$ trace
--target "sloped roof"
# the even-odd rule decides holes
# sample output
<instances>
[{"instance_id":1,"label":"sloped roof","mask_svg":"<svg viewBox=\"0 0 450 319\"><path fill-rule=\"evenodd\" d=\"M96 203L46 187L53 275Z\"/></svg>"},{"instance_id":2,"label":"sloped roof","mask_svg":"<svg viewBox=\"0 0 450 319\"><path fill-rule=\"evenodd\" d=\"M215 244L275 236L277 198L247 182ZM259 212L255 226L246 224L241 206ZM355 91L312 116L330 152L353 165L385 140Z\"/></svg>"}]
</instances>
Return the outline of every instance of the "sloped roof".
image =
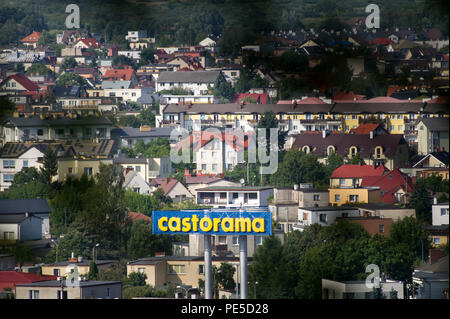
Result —
<instances>
[{"instance_id":1,"label":"sloped roof","mask_svg":"<svg viewBox=\"0 0 450 319\"><path fill-rule=\"evenodd\" d=\"M16 73L18 74L11 75L6 78L1 82L0 81L0 86L4 83L10 79L13 79L23 86L26 90L31 91L37 91L39 90L39 86L34 82L30 80L27 76L21 73Z\"/></svg>"},{"instance_id":2,"label":"sloped roof","mask_svg":"<svg viewBox=\"0 0 450 319\"><path fill-rule=\"evenodd\" d=\"M128 212L128 217L130 218L133 223L139 220L143 220L148 222L150 223L152 222L152 218L148 216L138 212Z\"/></svg>"},{"instance_id":3,"label":"sloped roof","mask_svg":"<svg viewBox=\"0 0 450 319\"><path fill-rule=\"evenodd\" d=\"M293 147L301 149L305 146L309 146L312 154L317 156L322 157L326 154L327 149L330 145L334 146L336 153L342 157L347 156L351 146L356 146L360 154L363 158L367 158L373 155L376 146L383 146L383 152L388 158L392 158L400 145L406 143L402 135L398 134L392 135L391 134L375 135L372 140L369 135L346 134L342 133L332 132L323 138L321 132L310 132L308 133L302 133L298 134L292 146Z\"/></svg>"},{"instance_id":4,"label":"sloped roof","mask_svg":"<svg viewBox=\"0 0 450 319\"><path fill-rule=\"evenodd\" d=\"M99 46L99 45L97 40L93 38L83 38L78 41L80 41L85 44L85 45L89 47L93 47L95 48Z\"/></svg>"},{"instance_id":5,"label":"sloped roof","mask_svg":"<svg viewBox=\"0 0 450 319\"><path fill-rule=\"evenodd\" d=\"M194 176L192 177L186 177L186 183L189 184L207 184L218 181L223 180L225 179L219 177L203 176Z\"/></svg>"},{"instance_id":6,"label":"sloped roof","mask_svg":"<svg viewBox=\"0 0 450 319\"><path fill-rule=\"evenodd\" d=\"M38 42L41 36L41 32L39 32L35 31L21 40L21 42Z\"/></svg>"},{"instance_id":7,"label":"sloped roof","mask_svg":"<svg viewBox=\"0 0 450 319\"><path fill-rule=\"evenodd\" d=\"M157 82L161 83L166 82L190 83L214 83L218 78L221 72L219 71L199 71L183 72L179 72L163 71L158 77Z\"/></svg>"},{"instance_id":8,"label":"sloped roof","mask_svg":"<svg viewBox=\"0 0 450 319\"><path fill-rule=\"evenodd\" d=\"M42 214L48 214L51 210L48 203L46 199L5 199L0 201L0 214L22 214L27 213Z\"/></svg>"},{"instance_id":9,"label":"sloped roof","mask_svg":"<svg viewBox=\"0 0 450 319\"><path fill-rule=\"evenodd\" d=\"M173 178L156 178L151 181L151 185L154 186L159 187L164 191L164 195L167 196L168 194L175 186L175 185L180 182L177 179Z\"/></svg>"},{"instance_id":10,"label":"sloped roof","mask_svg":"<svg viewBox=\"0 0 450 319\"><path fill-rule=\"evenodd\" d=\"M352 129L349 131L355 134L359 134L366 135L380 127L380 124L374 123L361 123L357 128L353 129Z\"/></svg>"},{"instance_id":11,"label":"sloped roof","mask_svg":"<svg viewBox=\"0 0 450 319\"><path fill-rule=\"evenodd\" d=\"M433 131L449 131L449 122L448 118L426 118L422 117L417 120L417 123L421 122L429 129Z\"/></svg>"},{"instance_id":12,"label":"sloped roof","mask_svg":"<svg viewBox=\"0 0 450 319\"><path fill-rule=\"evenodd\" d=\"M104 80L109 79L121 80L130 81L134 73L134 70L130 68L125 68L127 69L113 69L107 70L103 77Z\"/></svg>"},{"instance_id":13,"label":"sloped roof","mask_svg":"<svg viewBox=\"0 0 450 319\"><path fill-rule=\"evenodd\" d=\"M7 287L14 289L16 284L24 284L52 280L56 280L58 276L45 275L41 275L32 273L28 273L15 271L0 271L0 291Z\"/></svg>"},{"instance_id":14,"label":"sloped roof","mask_svg":"<svg viewBox=\"0 0 450 319\"><path fill-rule=\"evenodd\" d=\"M382 165L375 168L371 165L361 165L345 164L334 170L330 178L361 178L369 176L382 176L388 169Z\"/></svg>"}]
</instances>

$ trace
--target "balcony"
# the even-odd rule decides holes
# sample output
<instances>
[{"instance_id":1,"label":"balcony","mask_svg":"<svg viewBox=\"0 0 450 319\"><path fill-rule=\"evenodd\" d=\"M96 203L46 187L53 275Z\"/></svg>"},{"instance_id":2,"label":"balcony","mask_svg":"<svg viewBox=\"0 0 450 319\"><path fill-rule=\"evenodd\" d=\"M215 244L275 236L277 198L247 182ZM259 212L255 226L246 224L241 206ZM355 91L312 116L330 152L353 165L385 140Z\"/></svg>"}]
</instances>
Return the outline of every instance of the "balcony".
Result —
<instances>
[{"instance_id":1,"label":"balcony","mask_svg":"<svg viewBox=\"0 0 450 319\"><path fill-rule=\"evenodd\" d=\"M179 125L180 123L180 121L174 120L163 120L160 122L164 125Z\"/></svg>"}]
</instances>

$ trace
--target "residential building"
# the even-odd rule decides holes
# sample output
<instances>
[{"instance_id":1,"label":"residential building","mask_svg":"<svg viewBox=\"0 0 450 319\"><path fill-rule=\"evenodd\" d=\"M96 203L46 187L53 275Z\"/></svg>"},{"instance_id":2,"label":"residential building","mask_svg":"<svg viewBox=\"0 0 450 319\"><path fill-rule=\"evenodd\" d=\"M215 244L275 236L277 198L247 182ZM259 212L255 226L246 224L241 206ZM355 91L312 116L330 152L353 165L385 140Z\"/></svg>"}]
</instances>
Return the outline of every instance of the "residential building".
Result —
<instances>
[{"instance_id":1,"label":"residential building","mask_svg":"<svg viewBox=\"0 0 450 319\"><path fill-rule=\"evenodd\" d=\"M197 193L196 203L211 206L214 208L224 208L257 207L269 207L268 197L273 194L273 187L269 186L242 186L238 187L232 186L226 186L218 187L213 186L196 189Z\"/></svg>"},{"instance_id":2,"label":"residential building","mask_svg":"<svg viewBox=\"0 0 450 319\"><path fill-rule=\"evenodd\" d=\"M346 281L342 282L325 279L322 279L322 299L373 299L373 288L367 286L365 281ZM398 299L404 299L404 295L403 282L387 279L381 281L380 286L382 292L386 299L392 299L391 291L395 291Z\"/></svg>"},{"instance_id":3,"label":"residential building","mask_svg":"<svg viewBox=\"0 0 450 319\"><path fill-rule=\"evenodd\" d=\"M191 199L192 195L184 185L175 178L155 178L151 180L151 187L152 193L160 187L163 191L165 196L171 197L174 202L178 202Z\"/></svg>"},{"instance_id":4,"label":"residential building","mask_svg":"<svg viewBox=\"0 0 450 319\"><path fill-rule=\"evenodd\" d=\"M361 187L363 178L367 176L383 176L387 171L386 167L380 165L376 167L369 165L349 165L343 165L334 170L330 178L330 183L329 196L330 204L339 206L348 203L381 203L380 187Z\"/></svg>"},{"instance_id":5,"label":"residential building","mask_svg":"<svg viewBox=\"0 0 450 319\"><path fill-rule=\"evenodd\" d=\"M55 280L58 278L56 276L44 275L35 274L16 271L5 268L0 273L0 291L2 291L6 288L10 288L13 292L17 284L22 284L38 282L44 281ZM15 267L9 268L9 269L13 269Z\"/></svg>"},{"instance_id":6,"label":"residential building","mask_svg":"<svg viewBox=\"0 0 450 319\"><path fill-rule=\"evenodd\" d=\"M444 245L448 244L449 240L449 225L441 224L443 225L428 225L424 227L428 235L428 239L430 240L431 244L432 247L437 248L442 246L440 245Z\"/></svg>"},{"instance_id":7,"label":"residential building","mask_svg":"<svg viewBox=\"0 0 450 319\"><path fill-rule=\"evenodd\" d=\"M368 217L358 216L356 217L352 217L338 218L337 221L345 220L351 223L359 224L372 236L376 234L381 235L388 237L390 236L390 231L393 220L392 218L383 218L379 216L374 216Z\"/></svg>"},{"instance_id":8,"label":"residential building","mask_svg":"<svg viewBox=\"0 0 450 319\"><path fill-rule=\"evenodd\" d=\"M42 34L39 32L35 31L21 40L22 44L23 44L26 46L30 46L34 48L35 48L38 46L38 42Z\"/></svg>"},{"instance_id":9,"label":"residential building","mask_svg":"<svg viewBox=\"0 0 450 319\"><path fill-rule=\"evenodd\" d=\"M172 138L171 134L174 128L171 127L155 128L148 126L141 126L138 128L129 127L115 128L111 130L111 137L115 140L117 145L121 148L133 148L138 141L143 141L146 145L151 141L161 138L168 139L170 144L178 142L178 138Z\"/></svg>"},{"instance_id":10,"label":"residential building","mask_svg":"<svg viewBox=\"0 0 450 319\"><path fill-rule=\"evenodd\" d=\"M148 183L151 179L158 178L164 178L168 177L171 173L172 169L170 157L164 156L160 158L125 158L119 157L113 159L113 163L122 166L125 174L126 174L130 171L133 171L140 175L143 180Z\"/></svg>"},{"instance_id":11,"label":"residential building","mask_svg":"<svg viewBox=\"0 0 450 319\"><path fill-rule=\"evenodd\" d=\"M438 152L432 152L425 155L419 156L416 162L411 169L406 168L402 169L406 173L407 171L409 175L424 178L434 175L439 175L444 180L449 180L449 151L440 151Z\"/></svg>"},{"instance_id":12,"label":"residential building","mask_svg":"<svg viewBox=\"0 0 450 319\"><path fill-rule=\"evenodd\" d=\"M432 225L435 226L445 225L449 225L449 202L445 202L447 203L435 203L432 207Z\"/></svg>"},{"instance_id":13,"label":"residential building","mask_svg":"<svg viewBox=\"0 0 450 319\"><path fill-rule=\"evenodd\" d=\"M4 199L0 201L0 240L33 240L47 238L50 234L50 225L49 218L51 210L46 199Z\"/></svg>"},{"instance_id":14,"label":"residential building","mask_svg":"<svg viewBox=\"0 0 450 319\"><path fill-rule=\"evenodd\" d=\"M389 218L393 220L393 221L397 221L402 219L406 217L415 217L415 212L414 208L407 208L396 205L382 203L378 203L364 204L361 203L356 205L360 212L360 216L369 217L374 217L376 216L382 218Z\"/></svg>"},{"instance_id":15,"label":"residential building","mask_svg":"<svg viewBox=\"0 0 450 319\"><path fill-rule=\"evenodd\" d=\"M11 185L14 179L14 175L21 171L22 169L27 167L29 168L33 167L40 171L43 164L42 160L48 148L49 148L56 153L57 157L61 157L65 154L63 147L60 143L51 143L15 142L7 142L0 151L0 191L7 191ZM69 149L66 153L70 153Z\"/></svg>"},{"instance_id":16,"label":"residential building","mask_svg":"<svg viewBox=\"0 0 450 319\"><path fill-rule=\"evenodd\" d=\"M127 262L127 275L134 272L139 272L147 275L146 283L158 289L167 286L169 283L177 285L182 285L194 287L198 287L199 279L204 280L204 257L200 256L159 256L155 257L149 257ZM212 265L218 267L224 262L234 265L239 263L239 257L212 257ZM248 259L249 263L253 262L250 256Z\"/></svg>"},{"instance_id":17,"label":"residential building","mask_svg":"<svg viewBox=\"0 0 450 319\"><path fill-rule=\"evenodd\" d=\"M412 276L413 284L417 289L417 293L412 297L415 299L449 299L448 289L449 289L449 254L436 260L435 258L430 258L430 261L419 267L415 268Z\"/></svg>"},{"instance_id":18,"label":"residential building","mask_svg":"<svg viewBox=\"0 0 450 319\"><path fill-rule=\"evenodd\" d=\"M42 115L38 116L34 115L30 116L26 115L22 116L17 115L6 118L1 124L1 132L0 139L3 145L8 142L21 142L29 140L35 140L37 141L59 139L109 139L112 125L111 121L106 117L102 116L84 117L78 117L74 115L71 117L53 117Z\"/></svg>"},{"instance_id":19,"label":"residential building","mask_svg":"<svg viewBox=\"0 0 450 319\"><path fill-rule=\"evenodd\" d=\"M220 71L192 71L188 72L161 72L156 82L156 92L159 92L163 90L169 90L178 87L191 91L195 95L199 95L208 94L209 88L213 89L219 79L219 78L223 76Z\"/></svg>"},{"instance_id":20,"label":"residential building","mask_svg":"<svg viewBox=\"0 0 450 319\"><path fill-rule=\"evenodd\" d=\"M72 272L73 266L77 266L77 271L79 276L83 276L89 274L89 268L91 261L80 257L77 258L70 258L66 261L57 262L49 264L45 264L41 266L43 276L44 275L52 275L60 277L65 277ZM97 260L96 258L95 262L99 270L106 269L114 265L118 264L118 261L112 260Z\"/></svg>"},{"instance_id":21,"label":"residential building","mask_svg":"<svg viewBox=\"0 0 450 319\"><path fill-rule=\"evenodd\" d=\"M186 182L189 192L197 199L197 189L208 187L223 187L223 186L227 187L231 186L232 187L240 187L241 184L227 180L221 177L206 176L202 175L192 176L188 175L184 175L186 176Z\"/></svg>"},{"instance_id":22,"label":"residential building","mask_svg":"<svg viewBox=\"0 0 450 319\"><path fill-rule=\"evenodd\" d=\"M361 187L379 187L380 191L381 201L387 204L406 204L409 202L409 198L414 190L414 185L412 179L408 175L404 174L397 168L381 176L363 176L361 183Z\"/></svg>"},{"instance_id":23,"label":"residential building","mask_svg":"<svg viewBox=\"0 0 450 319\"><path fill-rule=\"evenodd\" d=\"M342 206L337 207L333 206L325 206L323 207L306 207L298 208L298 216L297 223L293 224L293 229L296 230L303 231L305 227L309 226L313 224L318 224L322 226L330 226L334 224L337 218L342 217L359 217L359 211L356 207Z\"/></svg>"},{"instance_id":24,"label":"residential building","mask_svg":"<svg viewBox=\"0 0 450 319\"><path fill-rule=\"evenodd\" d=\"M408 146L401 134L393 135L390 134L376 135L371 134L367 135L351 134L319 132L313 132L298 134L291 148L297 148L306 153L310 153L318 157L320 162L326 164L327 157L332 153L336 153L347 161L359 154L366 164L370 165L381 164L391 170L395 168L403 166L408 163Z\"/></svg>"},{"instance_id":25,"label":"residential building","mask_svg":"<svg viewBox=\"0 0 450 319\"><path fill-rule=\"evenodd\" d=\"M93 38L81 38L74 46L74 48L86 49L93 48L99 48L100 46L97 40Z\"/></svg>"},{"instance_id":26,"label":"residential building","mask_svg":"<svg viewBox=\"0 0 450 319\"><path fill-rule=\"evenodd\" d=\"M122 282L118 281L82 281L78 282L72 286L68 285L66 281L54 280L23 284L16 284L15 297L17 299L122 299Z\"/></svg>"},{"instance_id":27,"label":"residential building","mask_svg":"<svg viewBox=\"0 0 450 319\"><path fill-rule=\"evenodd\" d=\"M143 179L139 173L132 170L125 174L125 179L123 185L124 188L140 194L144 194L149 195L151 192L151 188L149 184Z\"/></svg>"},{"instance_id":28,"label":"residential building","mask_svg":"<svg viewBox=\"0 0 450 319\"><path fill-rule=\"evenodd\" d=\"M418 133L418 155L426 155L429 153L437 151L449 151L449 125L448 118L421 118L417 121Z\"/></svg>"}]
</instances>

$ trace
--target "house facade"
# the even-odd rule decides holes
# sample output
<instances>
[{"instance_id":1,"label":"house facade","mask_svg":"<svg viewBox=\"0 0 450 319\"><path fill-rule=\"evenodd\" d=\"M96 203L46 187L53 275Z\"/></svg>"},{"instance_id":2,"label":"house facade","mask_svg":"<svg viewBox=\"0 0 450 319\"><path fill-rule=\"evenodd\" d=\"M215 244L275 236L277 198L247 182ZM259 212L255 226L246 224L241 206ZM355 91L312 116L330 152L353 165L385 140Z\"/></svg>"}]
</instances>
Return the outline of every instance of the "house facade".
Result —
<instances>
[{"instance_id":1,"label":"house facade","mask_svg":"<svg viewBox=\"0 0 450 319\"><path fill-rule=\"evenodd\" d=\"M223 208L256 207L269 207L268 197L273 194L273 188L268 186L267 187L263 186L258 187L256 186L245 186L237 187L229 186L217 187L214 186L210 187L196 189L197 193L196 204L212 206L214 208Z\"/></svg>"}]
</instances>

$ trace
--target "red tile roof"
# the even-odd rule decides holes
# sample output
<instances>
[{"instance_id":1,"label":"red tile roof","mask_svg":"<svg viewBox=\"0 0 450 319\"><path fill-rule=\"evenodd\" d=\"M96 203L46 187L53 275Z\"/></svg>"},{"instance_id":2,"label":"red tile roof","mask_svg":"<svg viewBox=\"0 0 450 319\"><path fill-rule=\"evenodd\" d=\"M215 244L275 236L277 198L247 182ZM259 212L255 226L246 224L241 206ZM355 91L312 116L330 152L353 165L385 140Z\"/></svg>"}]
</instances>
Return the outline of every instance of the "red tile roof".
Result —
<instances>
[{"instance_id":1,"label":"red tile roof","mask_svg":"<svg viewBox=\"0 0 450 319\"><path fill-rule=\"evenodd\" d=\"M31 273L27 273L15 271L0 271L0 291L4 290L5 287L9 287L13 290L16 284L23 284L36 282L52 280L56 280L58 276L44 275L40 275Z\"/></svg>"},{"instance_id":2,"label":"red tile roof","mask_svg":"<svg viewBox=\"0 0 450 319\"><path fill-rule=\"evenodd\" d=\"M113 69L107 70L104 76L103 77L104 80L111 79L118 81L116 80L121 80L130 81L134 73L134 71L131 67L126 69Z\"/></svg>"},{"instance_id":3,"label":"red tile roof","mask_svg":"<svg viewBox=\"0 0 450 319\"><path fill-rule=\"evenodd\" d=\"M381 200L385 203L390 204L394 204L395 199L394 194L399 188L403 188L407 193L412 193L414 189L413 183L412 179L408 176L404 174L398 169L394 169L394 170L390 172L383 176L367 176L363 177L361 187L380 187L381 196Z\"/></svg>"},{"instance_id":4,"label":"red tile roof","mask_svg":"<svg viewBox=\"0 0 450 319\"><path fill-rule=\"evenodd\" d=\"M39 40L41 36L41 33L36 31L22 39L21 42L26 42L37 43Z\"/></svg>"},{"instance_id":5,"label":"red tile roof","mask_svg":"<svg viewBox=\"0 0 450 319\"><path fill-rule=\"evenodd\" d=\"M353 129L350 130L351 133L357 134L361 134L366 135L375 130L380 126L380 124L374 123L361 123L357 128Z\"/></svg>"},{"instance_id":6,"label":"red tile roof","mask_svg":"<svg viewBox=\"0 0 450 319\"><path fill-rule=\"evenodd\" d=\"M348 101L361 100L366 96L362 95L359 95L355 94L351 91L345 91L337 93L333 98L333 101Z\"/></svg>"},{"instance_id":7,"label":"red tile roof","mask_svg":"<svg viewBox=\"0 0 450 319\"><path fill-rule=\"evenodd\" d=\"M400 91L403 87L395 85L390 85L387 90L387 92L386 96L389 97L394 93Z\"/></svg>"},{"instance_id":8,"label":"red tile roof","mask_svg":"<svg viewBox=\"0 0 450 319\"><path fill-rule=\"evenodd\" d=\"M78 41L84 42L83 43L90 48L92 47L94 48L98 48L99 46L99 44L97 40L93 38L83 38Z\"/></svg>"},{"instance_id":9,"label":"red tile roof","mask_svg":"<svg viewBox=\"0 0 450 319\"><path fill-rule=\"evenodd\" d=\"M132 221L133 223L139 220L143 220L148 222L151 223L152 221L151 217L148 216L138 212L128 212L128 216Z\"/></svg>"},{"instance_id":10,"label":"red tile roof","mask_svg":"<svg viewBox=\"0 0 450 319\"><path fill-rule=\"evenodd\" d=\"M267 104L269 97L267 93L258 94L256 93L240 93L242 94L235 95L235 102L233 103L240 103L240 102L245 100L245 98L249 97L257 102L257 104Z\"/></svg>"},{"instance_id":11,"label":"red tile roof","mask_svg":"<svg viewBox=\"0 0 450 319\"><path fill-rule=\"evenodd\" d=\"M371 165L360 165L346 164L348 165L343 165L332 172L331 178L362 178L368 176L382 176L388 170L383 164L375 168Z\"/></svg>"},{"instance_id":12,"label":"red tile roof","mask_svg":"<svg viewBox=\"0 0 450 319\"><path fill-rule=\"evenodd\" d=\"M179 181L177 179L173 178L156 178L151 181L151 185L154 186L160 187L164 192L164 195L167 196L168 194Z\"/></svg>"},{"instance_id":13,"label":"red tile roof","mask_svg":"<svg viewBox=\"0 0 450 319\"><path fill-rule=\"evenodd\" d=\"M28 77L21 73L16 73L18 74L11 75L6 78L1 82L0 81L0 86L4 83L10 79L13 79L22 85L26 90L31 91L38 91L39 89L38 85L34 82L29 79Z\"/></svg>"}]
</instances>

